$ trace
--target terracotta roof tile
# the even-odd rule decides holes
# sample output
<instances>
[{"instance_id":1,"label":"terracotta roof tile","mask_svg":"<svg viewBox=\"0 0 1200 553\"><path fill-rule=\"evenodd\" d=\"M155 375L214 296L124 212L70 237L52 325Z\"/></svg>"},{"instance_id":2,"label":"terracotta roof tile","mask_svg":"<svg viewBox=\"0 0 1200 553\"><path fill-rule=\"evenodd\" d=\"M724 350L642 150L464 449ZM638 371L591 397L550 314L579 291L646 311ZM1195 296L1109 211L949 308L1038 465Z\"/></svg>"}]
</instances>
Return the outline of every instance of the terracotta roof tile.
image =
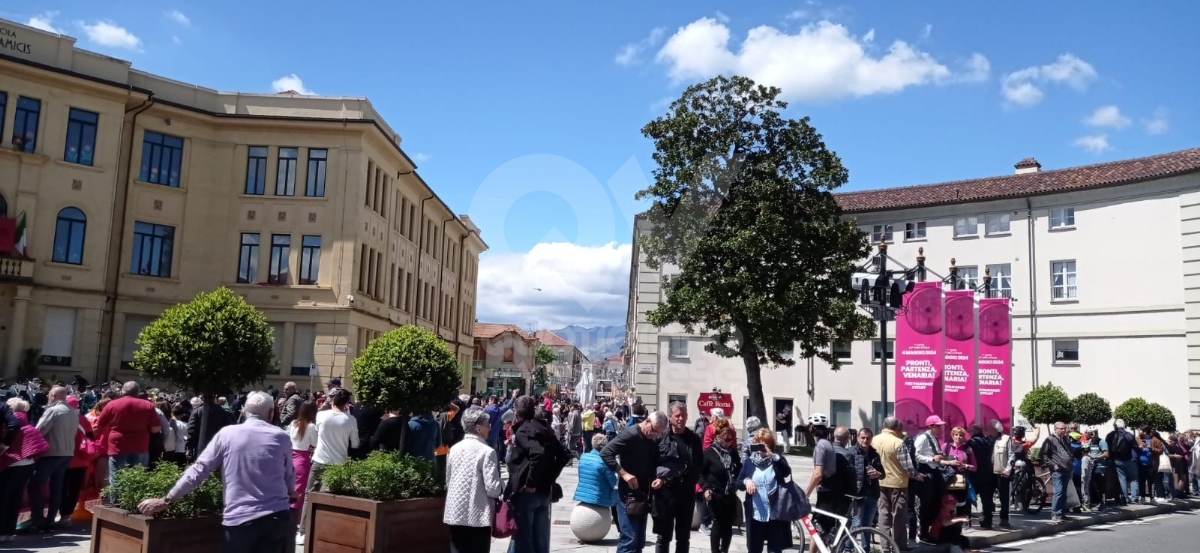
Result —
<instances>
[{"instance_id":1,"label":"terracotta roof tile","mask_svg":"<svg viewBox=\"0 0 1200 553\"><path fill-rule=\"evenodd\" d=\"M574 347L573 344L554 333L549 330L544 329L537 331L535 337L541 344L549 346L569 346Z\"/></svg>"},{"instance_id":2,"label":"terracotta roof tile","mask_svg":"<svg viewBox=\"0 0 1200 553\"><path fill-rule=\"evenodd\" d=\"M844 211L850 213L881 211L1031 196L1127 184L1192 173L1200 172L1200 147L1159 155L1060 169L964 180L944 183L880 189L834 194Z\"/></svg>"},{"instance_id":3,"label":"terracotta roof tile","mask_svg":"<svg viewBox=\"0 0 1200 553\"><path fill-rule=\"evenodd\" d=\"M502 323L481 323L475 322L473 329L473 336L476 338L493 338L505 332L512 332L516 333L524 339L529 340L535 340L534 336L514 324Z\"/></svg>"}]
</instances>

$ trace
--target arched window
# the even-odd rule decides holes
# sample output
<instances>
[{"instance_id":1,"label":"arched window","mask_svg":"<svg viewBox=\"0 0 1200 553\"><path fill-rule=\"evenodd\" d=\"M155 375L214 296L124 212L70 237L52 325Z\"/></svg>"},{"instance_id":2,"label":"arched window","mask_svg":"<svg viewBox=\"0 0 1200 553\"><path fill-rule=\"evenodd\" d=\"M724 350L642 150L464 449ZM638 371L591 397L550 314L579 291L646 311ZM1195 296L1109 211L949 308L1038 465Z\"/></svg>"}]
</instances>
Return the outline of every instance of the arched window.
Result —
<instances>
[{"instance_id":1,"label":"arched window","mask_svg":"<svg viewBox=\"0 0 1200 553\"><path fill-rule=\"evenodd\" d=\"M0 218L4 218L7 217L7 204L5 198L0 194Z\"/></svg>"},{"instance_id":2,"label":"arched window","mask_svg":"<svg viewBox=\"0 0 1200 553\"><path fill-rule=\"evenodd\" d=\"M86 225L86 217L82 211L74 207L66 207L59 212L57 217L52 259L54 262L78 265L82 263Z\"/></svg>"}]
</instances>

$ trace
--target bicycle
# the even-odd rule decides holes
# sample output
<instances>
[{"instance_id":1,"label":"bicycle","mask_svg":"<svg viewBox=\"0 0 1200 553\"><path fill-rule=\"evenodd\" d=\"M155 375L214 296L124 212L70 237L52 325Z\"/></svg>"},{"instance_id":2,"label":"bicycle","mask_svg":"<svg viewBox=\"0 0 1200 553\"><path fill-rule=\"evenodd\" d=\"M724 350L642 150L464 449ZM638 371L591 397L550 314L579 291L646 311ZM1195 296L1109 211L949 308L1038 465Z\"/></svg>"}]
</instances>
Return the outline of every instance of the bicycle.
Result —
<instances>
[{"instance_id":1,"label":"bicycle","mask_svg":"<svg viewBox=\"0 0 1200 553\"><path fill-rule=\"evenodd\" d=\"M864 498L864 496L845 495L851 502L846 516L841 516L813 507L811 513L793 524L802 538L798 548L802 552L806 550L804 541L806 535L815 542L821 553L847 552L860 553L872 553L878 550L883 553L899 553L900 548L890 536L873 527L865 526L851 529L848 525ZM834 532L821 528L813 515L822 515L835 521L838 529Z\"/></svg>"},{"instance_id":2,"label":"bicycle","mask_svg":"<svg viewBox=\"0 0 1200 553\"><path fill-rule=\"evenodd\" d=\"M1011 505L1014 510L1021 508L1026 514L1035 515L1041 512L1045 506L1047 501L1046 485L1048 480L1048 472L1044 475L1038 475L1035 467L1023 468L1014 475L1011 484Z\"/></svg>"}]
</instances>

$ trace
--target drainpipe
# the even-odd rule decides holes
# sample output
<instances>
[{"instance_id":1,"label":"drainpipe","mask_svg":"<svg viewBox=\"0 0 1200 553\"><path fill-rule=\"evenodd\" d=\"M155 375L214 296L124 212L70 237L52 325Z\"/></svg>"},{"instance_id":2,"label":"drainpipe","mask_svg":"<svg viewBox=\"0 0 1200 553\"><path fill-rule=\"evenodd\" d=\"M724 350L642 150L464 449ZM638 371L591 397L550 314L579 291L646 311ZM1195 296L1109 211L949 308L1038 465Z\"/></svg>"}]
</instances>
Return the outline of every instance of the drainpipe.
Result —
<instances>
[{"instance_id":1,"label":"drainpipe","mask_svg":"<svg viewBox=\"0 0 1200 553\"><path fill-rule=\"evenodd\" d=\"M1038 315L1038 303L1036 271L1037 267L1036 257L1035 236L1036 226L1033 214L1031 200L1028 196L1026 200L1027 212L1027 234L1029 266L1030 314L1031 358L1031 371L1032 387L1038 387L1038 340L1037 335Z\"/></svg>"},{"instance_id":2,"label":"drainpipe","mask_svg":"<svg viewBox=\"0 0 1200 553\"><path fill-rule=\"evenodd\" d=\"M92 383L98 382L102 368L105 381L111 378L111 345L115 327L115 305L117 297L120 266L119 257L127 226L125 212L132 169L132 154L136 132L136 122L139 115L154 105L155 101L154 93L150 94L139 106L125 109L124 117L132 116L129 126L129 137L124 146L124 151L118 151L118 159L123 155L127 156L125 161L124 180L119 169L115 177L114 188L116 196L110 214L110 220L115 224L118 231L115 235L111 233L107 245L105 263L105 304L102 316L101 332L97 355L97 366ZM117 262L113 262L114 248L116 248Z\"/></svg>"}]
</instances>

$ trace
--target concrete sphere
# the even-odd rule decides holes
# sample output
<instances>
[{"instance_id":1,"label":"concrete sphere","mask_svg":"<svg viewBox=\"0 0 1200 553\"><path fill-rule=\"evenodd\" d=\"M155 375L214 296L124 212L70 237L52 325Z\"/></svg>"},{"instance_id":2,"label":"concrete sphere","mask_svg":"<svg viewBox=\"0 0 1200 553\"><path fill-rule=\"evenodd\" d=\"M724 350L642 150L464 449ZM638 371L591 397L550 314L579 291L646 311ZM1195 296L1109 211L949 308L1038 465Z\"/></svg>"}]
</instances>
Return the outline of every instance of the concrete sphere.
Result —
<instances>
[{"instance_id":1,"label":"concrete sphere","mask_svg":"<svg viewBox=\"0 0 1200 553\"><path fill-rule=\"evenodd\" d=\"M606 537L612 525L611 513L609 508L585 503L579 503L573 509L570 518L570 526L573 533L581 543L593 543L598 542Z\"/></svg>"}]
</instances>

